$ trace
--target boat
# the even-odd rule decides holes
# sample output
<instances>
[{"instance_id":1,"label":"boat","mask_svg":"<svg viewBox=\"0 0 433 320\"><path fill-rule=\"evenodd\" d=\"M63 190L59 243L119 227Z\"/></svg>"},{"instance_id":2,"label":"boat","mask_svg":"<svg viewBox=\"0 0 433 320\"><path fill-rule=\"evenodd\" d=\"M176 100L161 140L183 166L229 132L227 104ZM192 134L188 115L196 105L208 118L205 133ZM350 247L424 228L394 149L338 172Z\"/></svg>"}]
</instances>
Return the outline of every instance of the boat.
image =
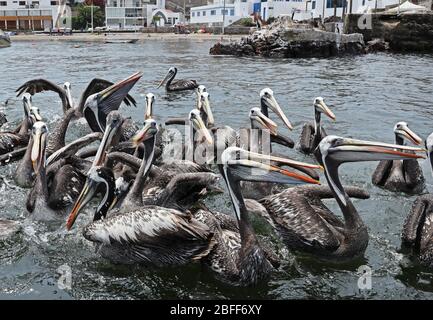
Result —
<instances>
[{"instance_id":1,"label":"boat","mask_svg":"<svg viewBox=\"0 0 433 320\"><path fill-rule=\"evenodd\" d=\"M104 41L106 42L104 43L135 43L139 40L137 39L109 39Z\"/></svg>"},{"instance_id":2,"label":"boat","mask_svg":"<svg viewBox=\"0 0 433 320\"><path fill-rule=\"evenodd\" d=\"M5 33L1 30L0 31L0 48L7 47L9 47L11 44L10 37Z\"/></svg>"}]
</instances>

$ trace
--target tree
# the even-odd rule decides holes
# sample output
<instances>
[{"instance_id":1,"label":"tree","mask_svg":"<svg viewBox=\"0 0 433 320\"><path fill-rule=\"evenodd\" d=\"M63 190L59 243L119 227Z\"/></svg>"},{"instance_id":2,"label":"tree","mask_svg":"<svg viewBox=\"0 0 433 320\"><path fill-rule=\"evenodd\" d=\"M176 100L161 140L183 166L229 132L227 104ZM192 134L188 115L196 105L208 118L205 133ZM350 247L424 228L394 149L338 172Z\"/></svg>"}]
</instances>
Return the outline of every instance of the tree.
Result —
<instances>
[{"instance_id":1,"label":"tree","mask_svg":"<svg viewBox=\"0 0 433 320\"><path fill-rule=\"evenodd\" d=\"M93 2L94 7L95 6L99 6L97 7L105 8L106 1L104 0L86 0L84 3L86 4L84 5L91 6Z\"/></svg>"},{"instance_id":2,"label":"tree","mask_svg":"<svg viewBox=\"0 0 433 320\"><path fill-rule=\"evenodd\" d=\"M73 17L72 21L72 25L73 29L87 29L91 24L91 6L79 5L77 8L77 13L76 17ZM103 26L105 20L104 13L99 6L93 6L93 15L94 27Z\"/></svg>"}]
</instances>

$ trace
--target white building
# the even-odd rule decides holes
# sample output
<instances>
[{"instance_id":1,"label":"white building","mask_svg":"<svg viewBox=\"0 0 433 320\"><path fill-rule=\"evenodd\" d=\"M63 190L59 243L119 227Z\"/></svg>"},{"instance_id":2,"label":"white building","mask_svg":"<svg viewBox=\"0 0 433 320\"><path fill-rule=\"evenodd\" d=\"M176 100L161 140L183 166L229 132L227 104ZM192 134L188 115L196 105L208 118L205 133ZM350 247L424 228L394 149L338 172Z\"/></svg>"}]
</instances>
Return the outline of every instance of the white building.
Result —
<instances>
[{"instance_id":1,"label":"white building","mask_svg":"<svg viewBox=\"0 0 433 320\"><path fill-rule=\"evenodd\" d=\"M53 27L59 13L59 9L61 8L59 0L0 0L0 29L7 30L48 30Z\"/></svg>"},{"instance_id":2,"label":"white building","mask_svg":"<svg viewBox=\"0 0 433 320\"><path fill-rule=\"evenodd\" d=\"M169 26L173 26L179 23L181 23L185 22L184 19L183 14L178 12L174 12L170 10L164 9L157 9L152 11L152 19L156 24L156 25L160 27ZM155 19L156 16L159 19Z\"/></svg>"},{"instance_id":3,"label":"white building","mask_svg":"<svg viewBox=\"0 0 433 320\"><path fill-rule=\"evenodd\" d=\"M143 27L151 25L153 15L152 12L157 9L165 9L165 0L107 0L105 9L106 19L106 26L107 26L113 29L132 30L137 30Z\"/></svg>"},{"instance_id":4,"label":"white building","mask_svg":"<svg viewBox=\"0 0 433 320\"><path fill-rule=\"evenodd\" d=\"M329 17L334 15L334 9L333 0L234 0L226 0L224 5L224 0L214 0L206 5L191 8L191 23L206 26L222 26L223 20L225 27L242 18L250 17L256 12L260 14L261 19L265 21L272 17L277 17L281 15L293 15L294 20L303 20L322 17ZM352 0L352 13L356 13L366 9L383 8L389 5L398 4L399 0ZM346 13L349 13L350 3L351 0L337 0L337 7L336 14L341 18L344 4L346 7Z\"/></svg>"}]
</instances>

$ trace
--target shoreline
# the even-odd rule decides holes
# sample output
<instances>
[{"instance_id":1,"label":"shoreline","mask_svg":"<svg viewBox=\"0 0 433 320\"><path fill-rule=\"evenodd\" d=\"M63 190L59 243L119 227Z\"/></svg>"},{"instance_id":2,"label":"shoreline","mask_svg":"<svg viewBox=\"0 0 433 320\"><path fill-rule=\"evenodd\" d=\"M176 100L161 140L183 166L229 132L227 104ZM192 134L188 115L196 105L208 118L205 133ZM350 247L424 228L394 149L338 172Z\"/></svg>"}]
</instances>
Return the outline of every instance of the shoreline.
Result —
<instances>
[{"instance_id":1,"label":"shoreline","mask_svg":"<svg viewBox=\"0 0 433 320\"><path fill-rule=\"evenodd\" d=\"M107 40L139 40L136 42L143 42L149 40L166 40L170 41L187 40L210 40L226 42L239 40L246 35L227 35L205 34L185 34L163 33L104 33L98 34L80 33L76 33L72 35L60 35L38 34L20 34L11 36L11 42L28 41L54 41L77 42L104 42Z\"/></svg>"}]
</instances>

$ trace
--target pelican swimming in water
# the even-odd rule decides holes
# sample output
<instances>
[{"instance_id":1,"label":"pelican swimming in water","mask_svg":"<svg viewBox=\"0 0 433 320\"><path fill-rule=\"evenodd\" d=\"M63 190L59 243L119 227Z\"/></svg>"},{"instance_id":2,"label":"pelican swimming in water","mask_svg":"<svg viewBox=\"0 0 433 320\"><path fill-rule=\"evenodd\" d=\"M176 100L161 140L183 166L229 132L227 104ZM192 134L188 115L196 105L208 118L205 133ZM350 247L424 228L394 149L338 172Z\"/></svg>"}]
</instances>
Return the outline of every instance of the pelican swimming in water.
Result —
<instances>
[{"instance_id":1,"label":"pelican swimming in water","mask_svg":"<svg viewBox=\"0 0 433 320\"><path fill-rule=\"evenodd\" d=\"M314 108L314 122L305 123L302 130L299 142L299 148L302 153L307 154L312 154L316 149L319 144L323 138L327 136L327 135L324 129L321 125L321 115L322 113L329 117L330 119L335 120L335 116L334 114L325 103L323 97L316 97L313 104Z\"/></svg>"},{"instance_id":2,"label":"pelican swimming in water","mask_svg":"<svg viewBox=\"0 0 433 320\"><path fill-rule=\"evenodd\" d=\"M208 254L214 244L210 230L206 225L195 219L190 214L173 209L156 206L144 206L141 197L144 182L143 175L148 171L149 163L144 161L129 194L116 214L107 215L113 203L115 196L115 181L111 169L99 166L92 166L88 174L85 185L71 212L67 222L67 230L71 229L79 213L96 194L97 190L102 188L103 196L94 216L94 221L84 228L83 234L86 239L97 244L99 253L106 259L114 263L128 264L137 263L149 266L161 267L182 265L192 261L199 260ZM148 145L153 145L157 126L152 124L152 120L148 119L145 126L146 130L140 133Z\"/></svg>"},{"instance_id":3,"label":"pelican swimming in water","mask_svg":"<svg viewBox=\"0 0 433 320\"><path fill-rule=\"evenodd\" d=\"M173 81L177 73L177 68L175 67L170 67L167 74L164 78L159 84L157 88L157 89L163 85L164 83L165 85L166 91L172 91L170 92L179 91L192 90L197 88L199 86L198 85L196 80L188 80L180 79L182 80Z\"/></svg>"},{"instance_id":4,"label":"pelican swimming in water","mask_svg":"<svg viewBox=\"0 0 433 320\"><path fill-rule=\"evenodd\" d=\"M196 214L198 219L202 219L204 223L213 227L215 246L207 257L202 260L216 273L218 277L240 285L253 285L268 278L274 267L278 266L278 262L269 251L264 248L258 239L251 224L249 215L240 186L240 181L264 181L288 184L304 184L311 183L316 184L320 182L305 175L268 164L274 161L298 168L302 166L309 168L318 166L294 161L287 159L258 154L235 147L229 147L222 153L222 162L218 166L219 170L225 181L233 206L236 219L232 219L227 215L199 210Z\"/></svg>"},{"instance_id":5,"label":"pelican swimming in water","mask_svg":"<svg viewBox=\"0 0 433 320\"><path fill-rule=\"evenodd\" d=\"M334 136L327 136L319 144L321 155L320 161L325 170L325 175L329 188L323 187L296 187L287 189L278 194L267 197L259 201L263 208L259 213L264 214L278 232L289 249L308 252L325 259L352 259L363 255L368 243L368 236L367 227L362 220L349 197L367 198L368 194L358 189L345 189L341 183L338 172L340 165L347 162L410 159L423 158L424 150L420 148L351 139ZM321 199L335 197L345 219L341 220L335 215L322 203Z\"/></svg>"},{"instance_id":6,"label":"pelican swimming in water","mask_svg":"<svg viewBox=\"0 0 433 320\"><path fill-rule=\"evenodd\" d=\"M32 106L31 101L31 96L27 94L22 97L24 109L24 118L20 125L15 131L8 131L0 132L0 155L8 153L21 147L25 147L27 145L29 138L29 132L33 124L37 121L43 120L38 112L38 108Z\"/></svg>"},{"instance_id":7,"label":"pelican swimming in water","mask_svg":"<svg viewBox=\"0 0 433 320\"><path fill-rule=\"evenodd\" d=\"M402 233L402 240L403 246L410 248L413 254L418 257L421 264L430 268L433 268L433 194L426 194L418 197L413 204L411 210L405 220ZM426 141L426 145L429 162L432 173L433 173L433 134L430 134Z\"/></svg>"},{"instance_id":8,"label":"pelican swimming in water","mask_svg":"<svg viewBox=\"0 0 433 320\"><path fill-rule=\"evenodd\" d=\"M374 185L382 187L386 190L410 193L418 193L422 191L424 187L424 177L418 161L414 159L408 159L401 161L393 160L384 160L380 162L373 174L372 181ZM424 141L409 128L406 122L399 122L394 126L395 142L398 145L404 145L404 140L406 139L415 145L421 145Z\"/></svg>"}]
</instances>

